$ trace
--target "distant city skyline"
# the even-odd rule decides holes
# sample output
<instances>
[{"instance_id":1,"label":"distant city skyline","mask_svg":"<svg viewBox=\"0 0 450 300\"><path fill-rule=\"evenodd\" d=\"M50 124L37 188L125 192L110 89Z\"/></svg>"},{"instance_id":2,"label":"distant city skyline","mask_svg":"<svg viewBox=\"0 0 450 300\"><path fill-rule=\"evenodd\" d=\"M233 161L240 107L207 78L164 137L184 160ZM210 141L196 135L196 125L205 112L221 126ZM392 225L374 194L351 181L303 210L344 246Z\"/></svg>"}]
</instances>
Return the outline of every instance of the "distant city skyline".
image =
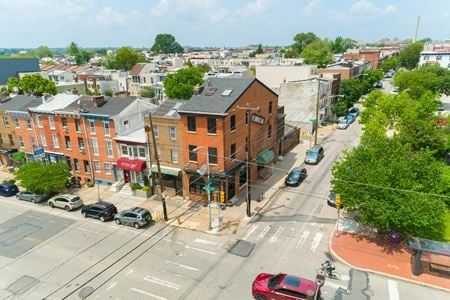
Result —
<instances>
[{"instance_id":1,"label":"distant city skyline","mask_svg":"<svg viewBox=\"0 0 450 300\"><path fill-rule=\"evenodd\" d=\"M238 47L261 43L265 45L290 45L295 34L302 32L313 32L320 37L333 39L338 36L371 42L386 38L412 39L415 29L417 15L421 17L418 39L429 37L434 40L444 40L450 38L449 24L450 20L450 0L430 0L426 1L402 0L236 0L137 0L131 1L104 0L0 0L0 25L3 29L0 48L32 48L44 45L51 47L65 47L73 40L81 47L117 47L128 45L135 47L151 47L157 33L172 33L181 45L201 47Z\"/></svg>"}]
</instances>

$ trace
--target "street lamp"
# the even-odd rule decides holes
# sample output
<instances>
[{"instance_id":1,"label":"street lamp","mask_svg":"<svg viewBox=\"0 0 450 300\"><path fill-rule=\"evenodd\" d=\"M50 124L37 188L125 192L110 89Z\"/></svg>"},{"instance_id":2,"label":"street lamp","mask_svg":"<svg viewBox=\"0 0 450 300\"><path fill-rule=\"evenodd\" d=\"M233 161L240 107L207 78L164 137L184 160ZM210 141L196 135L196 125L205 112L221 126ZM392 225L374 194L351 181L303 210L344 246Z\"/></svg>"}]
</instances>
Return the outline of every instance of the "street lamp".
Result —
<instances>
[{"instance_id":1,"label":"street lamp","mask_svg":"<svg viewBox=\"0 0 450 300\"><path fill-rule=\"evenodd\" d=\"M202 148L206 149L207 151L206 155L207 159L207 185L208 189L205 191L207 191L208 199L208 215L209 219L208 226L208 231L211 231L212 229L212 224L211 217L212 219L211 212L211 204L210 185L210 177L209 158L208 147L204 146L200 146L198 147L197 147L192 150L193 152L197 152ZM200 174L203 173L199 170L196 172L203 176L205 174ZM219 223L220 221L220 215L219 217Z\"/></svg>"}]
</instances>

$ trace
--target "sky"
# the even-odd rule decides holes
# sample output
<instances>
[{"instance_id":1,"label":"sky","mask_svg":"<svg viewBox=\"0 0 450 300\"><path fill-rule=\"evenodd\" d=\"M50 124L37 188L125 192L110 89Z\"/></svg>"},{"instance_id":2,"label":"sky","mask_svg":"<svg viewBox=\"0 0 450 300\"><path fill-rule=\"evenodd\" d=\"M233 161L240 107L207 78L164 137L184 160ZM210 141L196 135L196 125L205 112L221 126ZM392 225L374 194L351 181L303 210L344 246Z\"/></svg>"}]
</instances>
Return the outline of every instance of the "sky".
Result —
<instances>
[{"instance_id":1,"label":"sky","mask_svg":"<svg viewBox=\"0 0 450 300\"><path fill-rule=\"evenodd\" d=\"M151 47L157 33L169 33L174 35L179 43L184 46L206 46L223 47L244 46L260 43L264 45L290 45L295 34L302 32L313 32L320 37L333 39L338 36L348 37L358 40L371 42L387 37L404 39L413 37L417 15L421 17L418 39L429 37L435 40L444 40L450 38L450 0L145 0L0 0L0 48L49 46L50 47L66 47L72 40L82 47L117 47L126 45L136 47Z\"/></svg>"}]
</instances>

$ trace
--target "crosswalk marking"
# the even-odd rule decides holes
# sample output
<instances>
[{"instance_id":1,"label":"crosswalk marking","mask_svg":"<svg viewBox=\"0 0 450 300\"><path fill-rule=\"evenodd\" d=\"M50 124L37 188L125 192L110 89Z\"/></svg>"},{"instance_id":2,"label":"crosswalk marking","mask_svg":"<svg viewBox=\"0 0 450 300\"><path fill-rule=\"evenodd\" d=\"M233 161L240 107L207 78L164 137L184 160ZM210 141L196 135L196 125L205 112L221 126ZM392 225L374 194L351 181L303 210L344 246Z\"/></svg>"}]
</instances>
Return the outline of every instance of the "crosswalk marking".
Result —
<instances>
[{"instance_id":1,"label":"crosswalk marking","mask_svg":"<svg viewBox=\"0 0 450 300\"><path fill-rule=\"evenodd\" d=\"M149 276L145 276L143 280L147 281L164 286L166 286L166 287L178 290L178 289L182 286L168 281L167 281L157 278Z\"/></svg>"},{"instance_id":2,"label":"crosswalk marking","mask_svg":"<svg viewBox=\"0 0 450 300\"><path fill-rule=\"evenodd\" d=\"M301 247L304 243L308 237L310 233L309 231L304 231L297 244L296 247L297 248Z\"/></svg>"},{"instance_id":3,"label":"crosswalk marking","mask_svg":"<svg viewBox=\"0 0 450 300\"><path fill-rule=\"evenodd\" d=\"M258 226L259 225L253 224L247 232L244 238L243 239L243 240L247 240L250 235L255 231Z\"/></svg>"},{"instance_id":4,"label":"crosswalk marking","mask_svg":"<svg viewBox=\"0 0 450 300\"><path fill-rule=\"evenodd\" d=\"M264 237L270 229L272 227L269 225L267 225L259 235L257 239L260 240L264 238Z\"/></svg>"},{"instance_id":5,"label":"crosswalk marking","mask_svg":"<svg viewBox=\"0 0 450 300\"><path fill-rule=\"evenodd\" d=\"M316 251L319 245L320 241L322 238L323 234L321 233L316 233L315 237L314 238L310 248L313 253Z\"/></svg>"},{"instance_id":6,"label":"crosswalk marking","mask_svg":"<svg viewBox=\"0 0 450 300\"><path fill-rule=\"evenodd\" d=\"M208 245L217 246L218 244L219 243L207 240L205 240L197 238L193 241L196 243L204 244Z\"/></svg>"},{"instance_id":7,"label":"crosswalk marking","mask_svg":"<svg viewBox=\"0 0 450 300\"><path fill-rule=\"evenodd\" d=\"M273 243L277 240L279 236L282 232L284 229L284 227L280 226L276 232L271 238L269 241L269 243Z\"/></svg>"},{"instance_id":8,"label":"crosswalk marking","mask_svg":"<svg viewBox=\"0 0 450 300\"><path fill-rule=\"evenodd\" d=\"M182 264L174 262L167 260L166 259L166 263L172 264L182 268L194 271L198 271L200 269L193 267Z\"/></svg>"},{"instance_id":9,"label":"crosswalk marking","mask_svg":"<svg viewBox=\"0 0 450 300\"><path fill-rule=\"evenodd\" d=\"M328 280L326 280L324 284L326 286L328 286L337 290L337 289L341 288L345 290L347 290L347 287L342 285L340 285L336 283L332 282Z\"/></svg>"},{"instance_id":10,"label":"crosswalk marking","mask_svg":"<svg viewBox=\"0 0 450 300\"><path fill-rule=\"evenodd\" d=\"M130 288L130 291L134 291L138 293L146 295L159 300L167 300L167 298L162 297L145 291L138 289L134 288Z\"/></svg>"},{"instance_id":11,"label":"crosswalk marking","mask_svg":"<svg viewBox=\"0 0 450 300\"><path fill-rule=\"evenodd\" d=\"M400 300L398 288L397 282L389 279L388 281L388 285L389 299L392 300Z\"/></svg>"},{"instance_id":12,"label":"crosswalk marking","mask_svg":"<svg viewBox=\"0 0 450 300\"><path fill-rule=\"evenodd\" d=\"M185 248L188 249L189 249L201 252L210 254L215 255L216 253L216 252L205 250L189 246L186 245Z\"/></svg>"}]
</instances>

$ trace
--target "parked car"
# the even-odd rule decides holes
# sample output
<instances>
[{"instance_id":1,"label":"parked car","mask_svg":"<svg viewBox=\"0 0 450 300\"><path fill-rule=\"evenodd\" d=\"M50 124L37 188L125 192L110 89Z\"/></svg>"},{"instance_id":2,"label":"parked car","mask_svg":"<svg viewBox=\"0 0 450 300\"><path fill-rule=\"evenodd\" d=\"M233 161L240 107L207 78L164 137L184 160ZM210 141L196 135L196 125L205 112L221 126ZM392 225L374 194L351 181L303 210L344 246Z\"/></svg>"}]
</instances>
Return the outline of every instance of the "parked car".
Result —
<instances>
[{"instance_id":1,"label":"parked car","mask_svg":"<svg viewBox=\"0 0 450 300\"><path fill-rule=\"evenodd\" d=\"M5 184L0 184L0 196L12 196L16 195L19 191L18 187L15 184L11 183L3 183Z\"/></svg>"},{"instance_id":2,"label":"parked car","mask_svg":"<svg viewBox=\"0 0 450 300\"><path fill-rule=\"evenodd\" d=\"M332 193L330 193L327 199L327 204L332 207L336 208L336 194ZM340 208L343 208L343 206L341 203Z\"/></svg>"},{"instance_id":3,"label":"parked car","mask_svg":"<svg viewBox=\"0 0 450 300\"><path fill-rule=\"evenodd\" d=\"M398 88L394 87L393 87L391 91L391 94L396 95L398 94Z\"/></svg>"},{"instance_id":4,"label":"parked car","mask_svg":"<svg viewBox=\"0 0 450 300\"><path fill-rule=\"evenodd\" d=\"M132 226L138 229L148 224L152 219L151 213L146 209L138 207L134 207L128 210L124 210L117 213L114 218L115 223L119 225L122 224L130 226Z\"/></svg>"},{"instance_id":5,"label":"parked car","mask_svg":"<svg viewBox=\"0 0 450 300\"><path fill-rule=\"evenodd\" d=\"M18 193L17 192L16 197L20 200L29 201L33 203L36 203L41 202L48 199L49 198L48 195L35 193L28 191L22 191Z\"/></svg>"},{"instance_id":6,"label":"parked car","mask_svg":"<svg viewBox=\"0 0 450 300\"><path fill-rule=\"evenodd\" d=\"M446 109L446 105L442 102L440 101L436 104L438 104L437 110L440 111L444 111Z\"/></svg>"},{"instance_id":7,"label":"parked car","mask_svg":"<svg viewBox=\"0 0 450 300\"><path fill-rule=\"evenodd\" d=\"M269 300L306 299L306 295L308 290L316 292L318 290L316 283L310 280L291 275L283 274L282 273L278 274L260 273L254 280L252 286L252 296L258 300ZM320 295L316 298L320 300Z\"/></svg>"},{"instance_id":8,"label":"parked car","mask_svg":"<svg viewBox=\"0 0 450 300\"><path fill-rule=\"evenodd\" d=\"M308 150L307 149L306 155L304 161L307 164L317 164L321 161L324 156L324 150L322 146L318 145L317 145L315 146L314 146Z\"/></svg>"},{"instance_id":9,"label":"parked car","mask_svg":"<svg viewBox=\"0 0 450 300\"><path fill-rule=\"evenodd\" d=\"M349 126L349 120L344 118L344 119L339 120L337 124L337 129L347 129Z\"/></svg>"},{"instance_id":10,"label":"parked car","mask_svg":"<svg viewBox=\"0 0 450 300\"><path fill-rule=\"evenodd\" d=\"M296 167L291 170L285 179L285 185L288 186L298 186L307 176L307 172L306 168L302 167Z\"/></svg>"},{"instance_id":11,"label":"parked car","mask_svg":"<svg viewBox=\"0 0 450 300\"><path fill-rule=\"evenodd\" d=\"M356 117L355 119L354 115L348 114L344 117L345 121L346 119L348 123L351 124L355 121Z\"/></svg>"},{"instance_id":12,"label":"parked car","mask_svg":"<svg viewBox=\"0 0 450 300\"><path fill-rule=\"evenodd\" d=\"M391 71L389 71L385 73L384 77L387 78L392 78L393 74Z\"/></svg>"},{"instance_id":13,"label":"parked car","mask_svg":"<svg viewBox=\"0 0 450 300\"><path fill-rule=\"evenodd\" d=\"M375 88L383 88L383 84L382 81L379 82L374 85Z\"/></svg>"},{"instance_id":14,"label":"parked car","mask_svg":"<svg viewBox=\"0 0 450 300\"><path fill-rule=\"evenodd\" d=\"M83 202L79 196L77 195L65 194L61 194L63 195L58 195L53 197L48 200L48 205L52 208L56 207L58 208L62 208L68 211L76 209L82 206Z\"/></svg>"},{"instance_id":15,"label":"parked car","mask_svg":"<svg viewBox=\"0 0 450 300\"><path fill-rule=\"evenodd\" d=\"M117 214L117 209L113 204L105 202L99 202L97 203L91 204L83 206L81 210L81 214L85 217L89 217L98 219L103 222L113 219L116 214Z\"/></svg>"},{"instance_id":16,"label":"parked car","mask_svg":"<svg viewBox=\"0 0 450 300\"><path fill-rule=\"evenodd\" d=\"M349 110L348 114L353 116L355 119L359 116L360 112L359 108L357 107L353 107Z\"/></svg>"}]
</instances>

